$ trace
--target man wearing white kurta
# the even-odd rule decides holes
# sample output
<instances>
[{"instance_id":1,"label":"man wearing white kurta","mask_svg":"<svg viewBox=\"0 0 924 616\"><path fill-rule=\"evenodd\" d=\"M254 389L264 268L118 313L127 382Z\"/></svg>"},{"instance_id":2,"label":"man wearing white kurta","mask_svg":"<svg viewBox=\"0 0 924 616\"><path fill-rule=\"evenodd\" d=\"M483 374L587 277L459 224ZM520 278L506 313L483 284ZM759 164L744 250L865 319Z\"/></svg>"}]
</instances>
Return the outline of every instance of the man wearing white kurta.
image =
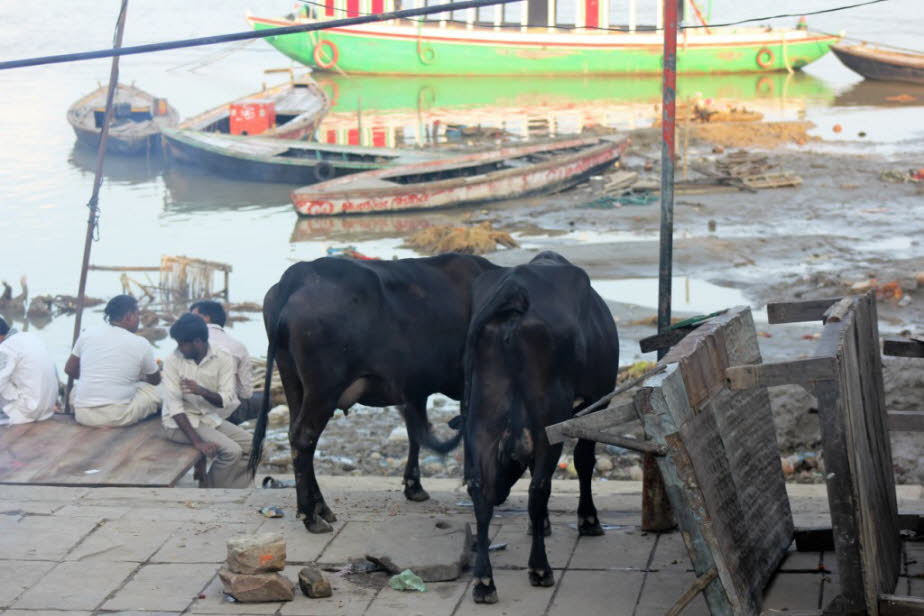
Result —
<instances>
[{"instance_id":1,"label":"man wearing white kurta","mask_svg":"<svg viewBox=\"0 0 924 616\"><path fill-rule=\"evenodd\" d=\"M160 404L160 397L156 388L160 381L160 371L154 359L152 346L145 338L135 335L141 322L137 300L129 295L114 296L107 304L104 311L108 325L86 331L79 336L65 367L65 372L77 380L74 396L75 418L78 423L94 427L118 427L132 425L157 412Z\"/></svg>"},{"instance_id":2,"label":"man wearing white kurta","mask_svg":"<svg viewBox=\"0 0 924 616\"><path fill-rule=\"evenodd\" d=\"M56 407L58 395L58 381L54 364L43 341L35 334L28 332L19 332L8 325L4 319L0 318L0 419L1 423L20 424L44 420L52 416Z\"/></svg>"},{"instance_id":3,"label":"man wearing white kurta","mask_svg":"<svg viewBox=\"0 0 924 616\"><path fill-rule=\"evenodd\" d=\"M251 478L247 466L252 438L250 433L222 418L218 412L226 408L234 409L238 406L233 359L228 353L209 344L209 331L203 318L187 312L170 327L170 335L177 343L177 349L165 361L163 376L163 409L162 420L167 438L175 442L191 444L206 456L215 457L206 476L206 488L249 488Z\"/></svg>"}]
</instances>

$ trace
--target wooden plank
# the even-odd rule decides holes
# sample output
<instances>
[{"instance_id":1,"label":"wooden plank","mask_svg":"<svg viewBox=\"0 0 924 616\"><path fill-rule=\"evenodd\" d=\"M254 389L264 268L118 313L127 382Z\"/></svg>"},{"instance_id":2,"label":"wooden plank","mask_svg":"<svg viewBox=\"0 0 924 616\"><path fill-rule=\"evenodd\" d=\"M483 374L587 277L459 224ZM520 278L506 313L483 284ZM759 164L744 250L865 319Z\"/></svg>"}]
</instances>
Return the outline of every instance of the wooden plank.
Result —
<instances>
[{"instance_id":1,"label":"wooden plank","mask_svg":"<svg viewBox=\"0 0 924 616\"><path fill-rule=\"evenodd\" d=\"M887 411L889 430L894 431L924 432L924 411L918 410L904 410L900 411L892 410Z\"/></svg>"},{"instance_id":2,"label":"wooden plank","mask_svg":"<svg viewBox=\"0 0 924 616\"><path fill-rule=\"evenodd\" d=\"M883 594L879 599L879 614L882 616L924 616L924 598L909 596L901 596L889 594Z\"/></svg>"},{"instance_id":3,"label":"wooden plank","mask_svg":"<svg viewBox=\"0 0 924 616\"><path fill-rule=\"evenodd\" d=\"M670 329L662 333L657 334L644 338L639 341L641 353L645 353L668 349L676 345L693 330L685 328Z\"/></svg>"},{"instance_id":4,"label":"wooden plank","mask_svg":"<svg viewBox=\"0 0 924 616\"><path fill-rule=\"evenodd\" d=\"M695 572L699 577L714 568L719 572L720 579L712 582L703 590L711 615L716 616L729 616L736 613L722 582L723 575L727 578L727 569L722 562L722 554L713 552L714 537L709 536L711 528L702 522L706 519L702 496L690 472L681 476L677 463L680 457L667 456L656 459L665 483L665 488L680 529ZM667 410L670 406L685 405L687 401L681 377L676 366L670 366L667 373L653 378L651 383L656 386L643 388L635 398L642 413L646 432L657 442L667 444L666 437L677 430Z\"/></svg>"},{"instance_id":5,"label":"wooden plank","mask_svg":"<svg viewBox=\"0 0 924 616\"><path fill-rule=\"evenodd\" d=\"M767 307L768 319L769 324L777 324L814 321L819 321L823 319L825 310L842 298L831 298L827 299L807 300L802 301L769 303Z\"/></svg>"},{"instance_id":6,"label":"wooden plank","mask_svg":"<svg viewBox=\"0 0 924 616\"><path fill-rule=\"evenodd\" d=\"M551 425L546 427L546 434L551 445L562 442L566 437L565 431L572 428L578 428L589 431L605 431L621 424L640 419L633 399L580 417L574 417L563 422Z\"/></svg>"},{"instance_id":7,"label":"wooden plank","mask_svg":"<svg viewBox=\"0 0 924 616\"><path fill-rule=\"evenodd\" d=\"M824 313L823 321L825 324L830 323L839 322L844 319L848 311L854 303L854 298L850 297L844 297L836 303L829 307Z\"/></svg>"},{"instance_id":8,"label":"wooden plank","mask_svg":"<svg viewBox=\"0 0 924 616\"><path fill-rule=\"evenodd\" d=\"M649 453L660 456L665 454L665 450L663 446L649 441L644 441L632 438L624 437L598 429L587 429L580 426L571 425L562 427L562 432L565 437L586 439L592 441L615 445L630 450L643 453Z\"/></svg>"},{"instance_id":9,"label":"wooden plank","mask_svg":"<svg viewBox=\"0 0 924 616\"><path fill-rule=\"evenodd\" d=\"M818 381L834 379L836 375L836 362L834 358L828 357L814 357L812 358L772 363L757 364L729 367L725 372L728 386L733 390L741 390L759 387L766 387L790 384L808 385Z\"/></svg>"},{"instance_id":10,"label":"wooden plank","mask_svg":"<svg viewBox=\"0 0 924 616\"><path fill-rule=\"evenodd\" d=\"M164 487L171 486L191 468L201 456L194 448L169 441L163 437L159 419L155 417L130 427L122 428L92 428L76 424L72 417L57 416L47 421L30 424L0 428L0 483L27 485L135 486Z\"/></svg>"},{"instance_id":11,"label":"wooden plank","mask_svg":"<svg viewBox=\"0 0 924 616\"><path fill-rule=\"evenodd\" d=\"M924 358L924 343L913 339L895 338L886 338L883 342L883 347L882 352L884 355L904 357L920 358Z\"/></svg>"}]
</instances>

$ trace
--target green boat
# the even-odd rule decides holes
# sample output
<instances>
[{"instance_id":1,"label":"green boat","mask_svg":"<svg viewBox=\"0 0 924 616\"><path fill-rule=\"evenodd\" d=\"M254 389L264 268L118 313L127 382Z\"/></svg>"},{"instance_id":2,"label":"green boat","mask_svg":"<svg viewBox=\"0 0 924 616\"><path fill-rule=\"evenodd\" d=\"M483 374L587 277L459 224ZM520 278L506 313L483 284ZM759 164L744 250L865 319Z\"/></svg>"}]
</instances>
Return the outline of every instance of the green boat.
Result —
<instances>
[{"instance_id":1,"label":"green boat","mask_svg":"<svg viewBox=\"0 0 924 616\"><path fill-rule=\"evenodd\" d=\"M394 20L265 38L267 42L285 55L316 70L355 74L408 75L652 75L661 73L663 36L656 28L631 25L611 28L605 20L609 3L599 0L578 0L574 25L559 27L554 21L554 1L527 1L513 23L506 16L507 7L492 7L493 19L486 19L484 9L476 21L472 11L460 11L469 21L454 21L452 12L441 16L447 19ZM683 74L762 73L800 69L824 55L841 37L798 28L769 28L709 27L682 30L677 45L677 72ZM276 19L248 16L251 26L257 30L297 25L360 15L360 0L328 0L323 16ZM389 11L395 0L364 0L374 14Z\"/></svg>"}]
</instances>

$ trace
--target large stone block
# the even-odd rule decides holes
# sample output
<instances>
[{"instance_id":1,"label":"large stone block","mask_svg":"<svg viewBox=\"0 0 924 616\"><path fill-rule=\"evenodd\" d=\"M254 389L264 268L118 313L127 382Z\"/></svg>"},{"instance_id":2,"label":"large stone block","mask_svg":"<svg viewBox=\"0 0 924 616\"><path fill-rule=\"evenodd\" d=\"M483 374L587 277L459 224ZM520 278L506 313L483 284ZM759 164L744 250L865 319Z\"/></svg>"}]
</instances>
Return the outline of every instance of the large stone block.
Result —
<instances>
[{"instance_id":1,"label":"large stone block","mask_svg":"<svg viewBox=\"0 0 924 616\"><path fill-rule=\"evenodd\" d=\"M366 558L382 566L391 573L396 574L406 569L410 569L426 582L447 581L457 579L469 561L472 539L471 530L468 523L444 519L428 519L410 518L402 520L391 520L381 525L366 553Z\"/></svg>"},{"instance_id":2,"label":"large stone block","mask_svg":"<svg viewBox=\"0 0 924 616\"><path fill-rule=\"evenodd\" d=\"M278 573L242 574L235 573L224 567L219 570L219 575L224 587L224 592L233 597L237 601L247 603L258 602L291 601L294 597L294 585L288 578Z\"/></svg>"},{"instance_id":3,"label":"large stone block","mask_svg":"<svg viewBox=\"0 0 924 616\"><path fill-rule=\"evenodd\" d=\"M249 535L242 535L233 537L227 541L227 565L232 572L240 574L252 574L265 573L284 570L286 558L286 547L282 533L275 532Z\"/></svg>"}]
</instances>

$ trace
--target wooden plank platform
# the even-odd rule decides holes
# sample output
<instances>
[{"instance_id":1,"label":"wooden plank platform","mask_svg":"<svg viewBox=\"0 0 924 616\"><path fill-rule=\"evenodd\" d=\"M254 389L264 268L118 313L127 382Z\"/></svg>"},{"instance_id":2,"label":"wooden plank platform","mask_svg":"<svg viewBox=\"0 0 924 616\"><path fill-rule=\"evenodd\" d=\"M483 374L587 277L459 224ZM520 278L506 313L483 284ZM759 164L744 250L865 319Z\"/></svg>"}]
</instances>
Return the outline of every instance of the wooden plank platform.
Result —
<instances>
[{"instance_id":1,"label":"wooden plank platform","mask_svg":"<svg viewBox=\"0 0 924 616\"><path fill-rule=\"evenodd\" d=\"M0 484L102 487L171 487L195 465L202 455L191 446L174 443L164 438L159 415L132 426L123 428L93 428L78 425L71 416L55 415L52 419L34 423L0 427Z\"/></svg>"}]
</instances>

